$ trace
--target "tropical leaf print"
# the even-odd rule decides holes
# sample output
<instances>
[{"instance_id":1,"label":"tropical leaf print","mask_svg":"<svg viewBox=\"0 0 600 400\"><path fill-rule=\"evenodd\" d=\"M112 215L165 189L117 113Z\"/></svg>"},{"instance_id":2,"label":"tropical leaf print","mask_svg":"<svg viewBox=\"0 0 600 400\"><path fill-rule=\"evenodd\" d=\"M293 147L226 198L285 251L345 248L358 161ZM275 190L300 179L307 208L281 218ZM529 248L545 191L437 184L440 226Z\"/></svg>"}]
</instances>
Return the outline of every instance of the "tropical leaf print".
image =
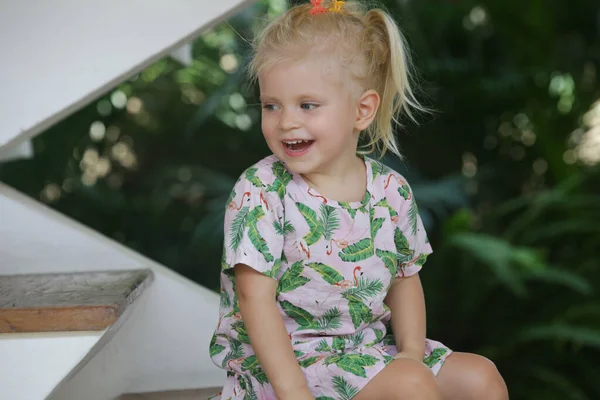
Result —
<instances>
[{"instance_id":1,"label":"tropical leaf print","mask_svg":"<svg viewBox=\"0 0 600 400\"><path fill-rule=\"evenodd\" d=\"M246 227L247 222L246 222L250 209L247 205L237 212L234 218L230 227L230 247L235 251L236 251L243 238Z\"/></svg>"},{"instance_id":2,"label":"tropical leaf print","mask_svg":"<svg viewBox=\"0 0 600 400\"><path fill-rule=\"evenodd\" d=\"M334 400L336 399L326 396L320 396L315 399L316 400Z\"/></svg>"},{"instance_id":3,"label":"tropical leaf print","mask_svg":"<svg viewBox=\"0 0 600 400\"><path fill-rule=\"evenodd\" d=\"M418 226L418 210L417 203L413 200L409 209L408 215L409 221L411 227L411 231L412 235L416 235L417 234Z\"/></svg>"},{"instance_id":4,"label":"tropical leaf print","mask_svg":"<svg viewBox=\"0 0 600 400\"><path fill-rule=\"evenodd\" d=\"M252 384L249 377L241 376L240 376L238 381L240 385L240 386L245 392L243 400L258 400L258 397Z\"/></svg>"},{"instance_id":5,"label":"tropical leaf print","mask_svg":"<svg viewBox=\"0 0 600 400\"><path fill-rule=\"evenodd\" d=\"M267 377L258 360L256 355L252 355L245 359L241 365L242 371L247 371L261 384L269 383Z\"/></svg>"},{"instance_id":6,"label":"tropical leaf print","mask_svg":"<svg viewBox=\"0 0 600 400\"><path fill-rule=\"evenodd\" d=\"M332 285L342 282L344 278L338 271L331 267L327 265L320 263L308 263L307 266L315 271L328 283Z\"/></svg>"},{"instance_id":7,"label":"tropical leaf print","mask_svg":"<svg viewBox=\"0 0 600 400\"><path fill-rule=\"evenodd\" d=\"M267 192L276 192L281 200L283 199L286 192L286 188L289 182L292 181L293 177L287 170L284 165L280 162L275 162L272 167L273 175L274 173L275 178L274 182L267 188Z\"/></svg>"},{"instance_id":8,"label":"tropical leaf print","mask_svg":"<svg viewBox=\"0 0 600 400\"><path fill-rule=\"evenodd\" d=\"M306 205L302 203L296 203L299 211L304 218L307 223L309 227L309 232L304 236L304 240L305 240L308 246L310 246L314 244L320 240L324 233L324 228L322 223L319 219L315 211Z\"/></svg>"},{"instance_id":9,"label":"tropical leaf print","mask_svg":"<svg viewBox=\"0 0 600 400\"><path fill-rule=\"evenodd\" d=\"M330 240L335 230L339 229L340 225L338 213L337 209L331 206L325 204L321 204L321 215L320 222L323 227L323 235L326 240Z\"/></svg>"},{"instance_id":10,"label":"tropical leaf print","mask_svg":"<svg viewBox=\"0 0 600 400\"><path fill-rule=\"evenodd\" d=\"M248 336L246 328L243 322L241 321L237 321L231 325L231 328L238 334L238 338L241 342L246 344L250 344L250 340Z\"/></svg>"},{"instance_id":11,"label":"tropical leaf print","mask_svg":"<svg viewBox=\"0 0 600 400\"><path fill-rule=\"evenodd\" d=\"M316 329L320 332L324 333L330 331L338 329L342 326L340 316L341 318L341 311L336 307L326 311L321 317L317 318L316 325Z\"/></svg>"},{"instance_id":12,"label":"tropical leaf print","mask_svg":"<svg viewBox=\"0 0 600 400\"><path fill-rule=\"evenodd\" d=\"M312 365L316 363L319 359L321 357L317 356L313 356L305 359L299 362L299 365L303 368L307 368Z\"/></svg>"},{"instance_id":13,"label":"tropical leaf print","mask_svg":"<svg viewBox=\"0 0 600 400\"><path fill-rule=\"evenodd\" d=\"M375 238L379 230L383 225L385 218L375 218L375 209L371 207L370 212L370 221L371 238Z\"/></svg>"},{"instance_id":14,"label":"tropical leaf print","mask_svg":"<svg viewBox=\"0 0 600 400\"><path fill-rule=\"evenodd\" d=\"M350 400L358 394L359 389L349 384L343 377L339 376L334 376L332 380L334 388L339 397L339 400Z\"/></svg>"},{"instance_id":15,"label":"tropical leaf print","mask_svg":"<svg viewBox=\"0 0 600 400\"><path fill-rule=\"evenodd\" d=\"M318 345L315 349L315 351L320 352L329 352L332 350L331 348L325 339L321 339L318 344Z\"/></svg>"},{"instance_id":16,"label":"tropical leaf print","mask_svg":"<svg viewBox=\"0 0 600 400\"><path fill-rule=\"evenodd\" d=\"M260 188L264 186L261 180L256 175L257 170L258 172L258 168L254 167L250 168L248 168L245 172L245 178L255 186Z\"/></svg>"},{"instance_id":17,"label":"tropical leaf print","mask_svg":"<svg viewBox=\"0 0 600 400\"><path fill-rule=\"evenodd\" d=\"M448 349L446 348L437 348L433 350L429 356L425 358L423 362L430 368L431 368L447 353Z\"/></svg>"},{"instance_id":18,"label":"tropical leaf print","mask_svg":"<svg viewBox=\"0 0 600 400\"><path fill-rule=\"evenodd\" d=\"M342 261L349 262L356 262L368 259L370 257L373 255L373 241L369 238L364 238L357 242L350 245L342 250L338 254Z\"/></svg>"},{"instance_id":19,"label":"tropical leaf print","mask_svg":"<svg viewBox=\"0 0 600 400\"><path fill-rule=\"evenodd\" d=\"M284 221L281 223L277 222L279 221L274 221L273 224L274 229L276 233L277 234L281 236L285 236L294 232L295 230L294 226L288 221Z\"/></svg>"},{"instance_id":20,"label":"tropical leaf print","mask_svg":"<svg viewBox=\"0 0 600 400\"><path fill-rule=\"evenodd\" d=\"M398 214L394 208L388 203L387 198L383 198L374 205L376 206L383 207L389 210L390 217L394 218L394 217L398 216Z\"/></svg>"},{"instance_id":21,"label":"tropical leaf print","mask_svg":"<svg viewBox=\"0 0 600 400\"><path fill-rule=\"evenodd\" d=\"M360 301L351 300L348 304L349 306L349 312L353 323L356 330L360 326L362 322L367 323L371 321L372 317L372 311L367 305Z\"/></svg>"},{"instance_id":22,"label":"tropical leaf print","mask_svg":"<svg viewBox=\"0 0 600 400\"><path fill-rule=\"evenodd\" d=\"M324 364L329 365L334 364L343 370L353 374L354 375L366 378L366 372L364 367L375 366L379 360L375 357L363 354L348 353L350 354L337 355L326 358Z\"/></svg>"},{"instance_id":23,"label":"tropical leaf print","mask_svg":"<svg viewBox=\"0 0 600 400\"><path fill-rule=\"evenodd\" d=\"M221 289L220 292L220 307L223 308L227 308L231 306L231 301L227 292L223 289Z\"/></svg>"},{"instance_id":24,"label":"tropical leaf print","mask_svg":"<svg viewBox=\"0 0 600 400\"><path fill-rule=\"evenodd\" d=\"M393 172L392 171L391 169L381 162L373 161L372 163L371 161L372 175L374 181L379 175L388 175Z\"/></svg>"},{"instance_id":25,"label":"tropical leaf print","mask_svg":"<svg viewBox=\"0 0 600 400\"><path fill-rule=\"evenodd\" d=\"M383 354L384 362L387 365L391 363L394 359L393 357L386 354Z\"/></svg>"},{"instance_id":26,"label":"tropical leaf print","mask_svg":"<svg viewBox=\"0 0 600 400\"><path fill-rule=\"evenodd\" d=\"M402 185L397 189L399 194L406 200L408 200L411 198L411 194L410 189L408 185Z\"/></svg>"},{"instance_id":27,"label":"tropical leaf print","mask_svg":"<svg viewBox=\"0 0 600 400\"><path fill-rule=\"evenodd\" d=\"M400 263L405 263L411 260L413 257L414 252L410 248L408 240L401 230L401 229L397 227L394 234L394 241L396 246L398 261Z\"/></svg>"},{"instance_id":28,"label":"tropical leaf print","mask_svg":"<svg viewBox=\"0 0 600 400\"><path fill-rule=\"evenodd\" d=\"M349 213L352 219L354 219L357 213L357 209L353 209L348 202L339 202L338 204L340 205L342 209L343 209Z\"/></svg>"},{"instance_id":29,"label":"tropical leaf print","mask_svg":"<svg viewBox=\"0 0 600 400\"><path fill-rule=\"evenodd\" d=\"M264 257L266 262L270 262L274 260L273 256L270 254L269 249L264 239L261 235L257 227L257 223L265 214L261 206L257 206L249 212L247 219L248 231L248 237L253 245Z\"/></svg>"},{"instance_id":30,"label":"tropical leaf print","mask_svg":"<svg viewBox=\"0 0 600 400\"><path fill-rule=\"evenodd\" d=\"M291 318L295 320L298 325L300 325L300 329L306 329L311 327L314 323L314 316L307 311L299 307L298 307L287 301L281 301L280 304L286 314Z\"/></svg>"},{"instance_id":31,"label":"tropical leaf print","mask_svg":"<svg viewBox=\"0 0 600 400\"><path fill-rule=\"evenodd\" d=\"M428 255L426 254L420 254L416 261L415 260L415 265L419 266L423 266L427 259Z\"/></svg>"},{"instance_id":32,"label":"tropical leaf print","mask_svg":"<svg viewBox=\"0 0 600 400\"><path fill-rule=\"evenodd\" d=\"M373 329L374 334L375 332L376 337L373 341L366 345L368 346L372 346L377 344L381 342L383 339L385 335L384 331L383 331L379 329Z\"/></svg>"},{"instance_id":33,"label":"tropical leaf print","mask_svg":"<svg viewBox=\"0 0 600 400\"><path fill-rule=\"evenodd\" d=\"M237 194L235 190L236 189L232 189L229 195L226 203L227 207L230 205L237 195ZM239 178L238 181L237 180L236 185L239 181Z\"/></svg>"},{"instance_id":34,"label":"tropical leaf print","mask_svg":"<svg viewBox=\"0 0 600 400\"><path fill-rule=\"evenodd\" d=\"M345 298L350 301L368 301L368 299L376 296L382 291L383 287L383 283L378 279L373 280L369 279L359 278L357 286L348 289L341 295Z\"/></svg>"},{"instance_id":35,"label":"tropical leaf print","mask_svg":"<svg viewBox=\"0 0 600 400\"><path fill-rule=\"evenodd\" d=\"M344 351L346 347L346 342L344 338L339 336L335 336L333 339L332 345L332 349L335 351Z\"/></svg>"},{"instance_id":36,"label":"tropical leaf print","mask_svg":"<svg viewBox=\"0 0 600 400\"><path fill-rule=\"evenodd\" d=\"M392 277L396 277L398 270L398 263L397 256L395 252L387 251L379 249L376 249L376 254L382 261L386 267L389 271Z\"/></svg>"},{"instance_id":37,"label":"tropical leaf print","mask_svg":"<svg viewBox=\"0 0 600 400\"><path fill-rule=\"evenodd\" d=\"M210 348L210 358L214 357L222 352L225 348L226 347L219 344L216 344L217 335L213 335L212 339L211 340L209 350Z\"/></svg>"},{"instance_id":38,"label":"tropical leaf print","mask_svg":"<svg viewBox=\"0 0 600 400\"><path fill-rule=\"evenodd\" d=\"M230 351L227 354L223 360L222 365L223 369L227 367L227 363L231 360L236 360L242 358L244 355L242 344L242 342L236 339L228 338Z\"/></svg>"},{"instance_id":39,"label":"tropical leaf print","mask_svg":"<svg viewBox=\"0 0 600 400\"><path fill-rule=\"evenodd\" d=\"M282 293L290 292L304 285L310 281L310 279L300 275L304 272L304 267L302 261L298 261L285 271L281 277L278 283L277 292L277 297Z\"/></svg>"},{"instance_id":40,"label":"tropical leaf print","mask_svg":"<svg viewBox=\"0 0 600 400\"><path fill-rule=\"evenodd\" d=\"M351 335L347 335L343 338L348 342L352 344L352 345L356 347L360 346L363 342L364 338L364 334L363 332L359 332Z\"/></svg>"},{"instance_id":41,"label":"tropical leaf print","mask_svg":"<svg viewBox=\"0 0 600 400\"><path fill-rule=\"evenodd\" d=\"M282 261L280 257L274 261L273 267L269 270L265 272L265 275L274 279L277 279L280 270L282 265Z\"/></svg>"}]
</instances>

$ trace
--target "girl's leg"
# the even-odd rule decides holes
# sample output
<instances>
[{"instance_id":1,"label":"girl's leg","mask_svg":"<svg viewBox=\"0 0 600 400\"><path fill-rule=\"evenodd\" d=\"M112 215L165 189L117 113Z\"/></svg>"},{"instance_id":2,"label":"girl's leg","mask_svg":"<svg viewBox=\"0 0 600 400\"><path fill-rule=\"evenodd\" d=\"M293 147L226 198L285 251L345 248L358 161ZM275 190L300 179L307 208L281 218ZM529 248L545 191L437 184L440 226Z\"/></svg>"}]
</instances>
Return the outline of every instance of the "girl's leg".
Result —
<instances>
[{"instance_id":1,"label":"girl's leg","mask_svg":"<svg viewBox=\"0 0 600 400\"><path fill-rule=\"evenodd\" d=\"M437 377L438 386L440 391L442 400L478 400L482 399L491 400L508 400L508 391L504 381L494 364L489 360L481 356L474 354L453 352L446 360Z\"/></svg>"},{"instance_id":2,"label":"girl's leg","mask_svg":"<svg viewBox=\"0 0 600 400\"><path fill-rule=\"evenodd\" d=\"M423 363L408 359L398 359L393 361L388 365L367 384L354 398L354 400L440 400L440 395L437 386L434 374Z\"/></svg>"}]
</instances>

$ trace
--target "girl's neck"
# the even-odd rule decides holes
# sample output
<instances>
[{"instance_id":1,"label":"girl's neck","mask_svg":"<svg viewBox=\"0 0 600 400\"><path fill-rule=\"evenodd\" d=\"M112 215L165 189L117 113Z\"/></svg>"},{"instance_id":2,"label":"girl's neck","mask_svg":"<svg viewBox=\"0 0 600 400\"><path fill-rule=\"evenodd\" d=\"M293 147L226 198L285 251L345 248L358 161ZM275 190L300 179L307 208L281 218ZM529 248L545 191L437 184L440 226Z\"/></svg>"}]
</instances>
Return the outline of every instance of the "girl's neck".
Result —
<instances>
[{"instance_id":1,"label":"girl's neck","mask_svg":"<svg viewBox=\"0 0 600 400\"><path fill-rule=\"evenodd\" d=\"M341 202L354 202L363 200L367 184L365 163L363 158L356 155L346 162L342 162L332 163L327 170L313 172L302 176L309 186L313 188L322 195L333 200Z\"/></svg>"}]
</instances>

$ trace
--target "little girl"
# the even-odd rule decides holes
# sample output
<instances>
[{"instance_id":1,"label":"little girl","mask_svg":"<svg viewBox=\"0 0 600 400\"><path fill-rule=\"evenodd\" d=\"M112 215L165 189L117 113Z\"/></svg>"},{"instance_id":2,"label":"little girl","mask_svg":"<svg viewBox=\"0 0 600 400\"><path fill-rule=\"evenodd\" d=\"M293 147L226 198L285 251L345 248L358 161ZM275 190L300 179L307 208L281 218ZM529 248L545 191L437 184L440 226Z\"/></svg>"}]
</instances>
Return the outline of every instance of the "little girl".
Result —
<instances>
[{"instance_id":1,"label":"little girl","mask_svg":"<svg viewBox=\"0 0 600 400\"><path fill-rule=\"evenodd\" d=\"M220 319L209 348L213 362L227 371L227 381L219 399L333 400L400 399L508 399L507 388L493 363L477 355L453 352L441 343L425 338L425 304L418 273L432 251L410 186L402 176L376 160L357 154L359 140L365 140L368 150L378 149L399 155L392 131L392 122L399 113L420 109L409 84L407 51L400 32L390 16L379 9L364 10L355 2L311 0L311 4L297 5L269 24L257 39L251 71L259 83L264 138L273 154L247 169L238 180L230 196L225 221L225 240L222 264Z\"/></svg>"}]
</instances>

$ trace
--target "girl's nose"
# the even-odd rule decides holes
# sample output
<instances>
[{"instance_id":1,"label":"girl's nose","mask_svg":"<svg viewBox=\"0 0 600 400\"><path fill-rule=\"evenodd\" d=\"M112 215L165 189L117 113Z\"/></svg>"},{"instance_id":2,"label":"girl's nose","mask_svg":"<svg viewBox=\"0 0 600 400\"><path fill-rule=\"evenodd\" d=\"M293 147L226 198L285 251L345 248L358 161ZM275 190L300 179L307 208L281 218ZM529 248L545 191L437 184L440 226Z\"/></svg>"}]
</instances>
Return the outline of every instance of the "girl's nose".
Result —
<instances>
[{"instance_id":1,"label":"girl's nose","mask_svg":"<svg viewBox=\"0 0 600 400\"><path fill-rule=\"evenodd\" d=\"M279 122L280 130L287 131L295 129L299 127L301 122L297 114L293 110L283 109L280 115Z\"/></svg>"}]
</instances>

